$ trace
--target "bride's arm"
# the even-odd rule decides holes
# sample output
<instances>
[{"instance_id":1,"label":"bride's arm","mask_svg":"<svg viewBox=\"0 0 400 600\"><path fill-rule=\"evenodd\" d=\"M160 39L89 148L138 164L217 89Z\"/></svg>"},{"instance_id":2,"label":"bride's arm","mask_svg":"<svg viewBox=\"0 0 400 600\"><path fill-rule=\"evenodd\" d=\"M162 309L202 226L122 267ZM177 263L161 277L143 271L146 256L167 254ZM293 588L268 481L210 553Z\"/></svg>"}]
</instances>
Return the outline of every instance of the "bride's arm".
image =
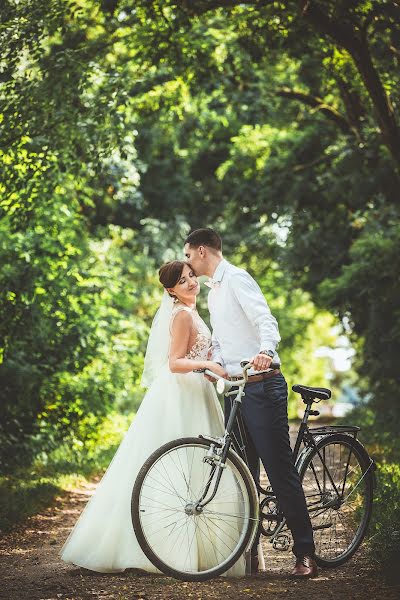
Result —
<instances>
[{"instance_id":1,"label":"bride's arm","mask_svg":"<svg viewBox=\"0 0 400 600\"><path fill-rule=\"evenodd\" d=\"M171 343L169 355L169 367L172 373L186 373L200 369L210 369L214 372L218 373L221 368L219 364L206 360L194 360L185 357L188 352L188 346L190 337L190 333L192 325L192 316L186 310L182 310L177 314L173 320L171 330Z\"/></svg>"}]
</instances>

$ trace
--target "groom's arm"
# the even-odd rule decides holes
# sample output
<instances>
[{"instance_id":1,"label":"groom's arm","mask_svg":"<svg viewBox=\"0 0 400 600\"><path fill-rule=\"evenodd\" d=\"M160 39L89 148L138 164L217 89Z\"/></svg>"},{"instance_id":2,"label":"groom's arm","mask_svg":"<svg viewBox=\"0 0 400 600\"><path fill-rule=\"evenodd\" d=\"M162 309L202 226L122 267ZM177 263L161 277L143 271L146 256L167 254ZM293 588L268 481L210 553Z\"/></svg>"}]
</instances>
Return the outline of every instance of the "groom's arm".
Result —
<instances>
[{"instance_id":1,"label":"groom's arm","mask_svg":"<svg viewBox=\"0 0 400 600\"><path fill-rule=\"evenodd\" d=\"M258 285L252 277L247 272L241 272L232 276L230 280L230 285L233 293L247 317L256 328L259 334L260 345L259 350L264 351L272 350L274 353L277 346L281 339L277 321L273 315ZM273 360L263 355L258 355L263 365L267 362L271 363Z\"/></svg>"}]
</instances>

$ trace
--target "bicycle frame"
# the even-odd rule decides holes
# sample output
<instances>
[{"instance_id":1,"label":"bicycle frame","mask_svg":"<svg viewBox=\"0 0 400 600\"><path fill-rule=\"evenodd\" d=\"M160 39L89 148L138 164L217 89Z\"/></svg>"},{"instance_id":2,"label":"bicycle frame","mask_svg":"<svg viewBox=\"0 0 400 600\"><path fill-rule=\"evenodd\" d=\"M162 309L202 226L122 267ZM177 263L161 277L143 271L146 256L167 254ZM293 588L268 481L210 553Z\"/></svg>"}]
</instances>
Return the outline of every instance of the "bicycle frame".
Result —
<instances>
[{"instance_id":1,"label":"bicycle frame","mask_svg":"<svg viewBox=\"0 0 400 600\"><path fill-rule=\"evenodd\" d=\"M202 371L207 375L217 380L217 389L220 393L224 392L226 396L235 396L229 418L222 438L216 438L200 435L201 438L212 442L209 459L210 464L214 465L202 496L196 504L196 509L201 510L215 497L227 456L232 444L232 433L235 422L240 416L240 406L242 401L242 397L245 395L244 388L248 380L248 371L251 367L251 363L247 363L243 368L243 379L236 381L229 381L208 370ZM245 451L245 442L242 448L235 448L237 454L244 462L255 485L258 492L260 491L259 487L253 479L251 475ZM217 468L219 469L211 496L206 498ZM237 390L230 392L231 387L237 388ZM219 447L221 449L215 452L215 447Z\"/></svg>"}]
</instances>

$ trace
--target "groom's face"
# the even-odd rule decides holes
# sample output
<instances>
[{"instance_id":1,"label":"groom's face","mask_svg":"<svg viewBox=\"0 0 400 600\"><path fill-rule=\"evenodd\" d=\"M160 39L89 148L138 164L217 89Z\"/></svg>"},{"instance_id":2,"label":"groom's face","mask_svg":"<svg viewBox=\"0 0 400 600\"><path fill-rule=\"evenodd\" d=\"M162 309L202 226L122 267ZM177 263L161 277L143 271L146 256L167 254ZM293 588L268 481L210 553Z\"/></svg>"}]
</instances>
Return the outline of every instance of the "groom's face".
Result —
<instances>
[{"instance_id":1,"label":"groom's face","mask_svg":"<svg viewBox=\"0 0 400 600\"><path fill-rule=\"evenodd\" d=\"M204 254L203 247L201 246L197 248L191 246L187 243L184 247L184 253L186 258L191 265L193 269L197 276L200 276L205 274L204 270L205 266Z\"/></svg>"}]
</instances>

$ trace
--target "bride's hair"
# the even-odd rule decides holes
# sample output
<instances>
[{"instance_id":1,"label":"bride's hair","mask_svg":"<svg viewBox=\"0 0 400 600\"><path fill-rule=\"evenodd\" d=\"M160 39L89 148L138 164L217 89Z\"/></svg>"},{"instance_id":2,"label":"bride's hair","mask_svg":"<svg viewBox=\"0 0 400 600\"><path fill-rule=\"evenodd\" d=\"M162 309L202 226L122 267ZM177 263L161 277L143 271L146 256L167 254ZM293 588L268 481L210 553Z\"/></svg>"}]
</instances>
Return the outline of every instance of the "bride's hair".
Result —
<instances>
[{"instance_id":1,"label":"bride's hair","mask_svg":"<svg viewBox=\"0 0 400 600\"><path fill-rule=\"evenodd\" d=\"M173 288L178 282L181 278L184 266L186 265L192 268L190 264L184 261L175 260L166 263L160 267L159 272L159 280L164 288Z\"/></svg>"}]
</instances>

